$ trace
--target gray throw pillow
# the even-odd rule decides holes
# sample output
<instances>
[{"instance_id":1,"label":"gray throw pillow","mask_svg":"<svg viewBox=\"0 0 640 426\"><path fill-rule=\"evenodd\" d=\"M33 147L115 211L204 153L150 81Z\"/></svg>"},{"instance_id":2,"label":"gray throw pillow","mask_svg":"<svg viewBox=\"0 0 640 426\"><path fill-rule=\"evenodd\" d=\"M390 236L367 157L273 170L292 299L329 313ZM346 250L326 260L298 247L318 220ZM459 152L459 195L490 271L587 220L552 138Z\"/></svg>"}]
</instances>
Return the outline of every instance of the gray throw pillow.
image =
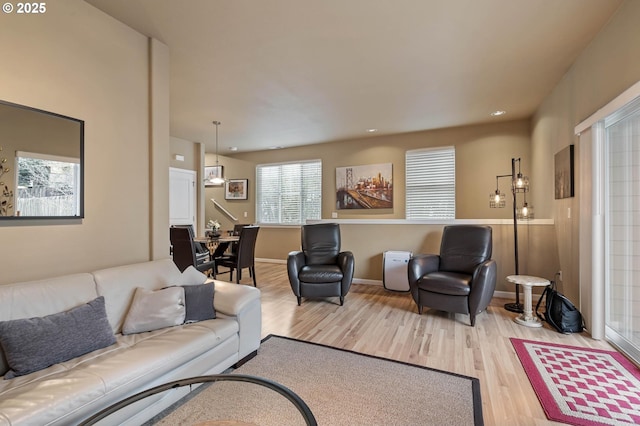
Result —
<instances>
[{"instance_id":1,"label":"gray throw pillow","mask_svg":"<svg viewBox=\"0 0 640 426\"><path fill-rule=\"evenodd\" d=\"M216 312L213 305L214 293L214 282L197 285L187 285L183 286L185 294L186 315L185 322L196 322L216 318Z\"/></svg>"},{"instance_id":2,"label":"gray throw pillow","mask_svg":"<svg viewBox=\"0 0 640 426\"><path fill-rule=\"evenodd\" d=\"M111 345L116 342L106 314L104 297L100 296L92 301L63 312L41 317L12 320L0 322L0 341L10 369L5 375L5 379L25 375Z\"/></svg>"},{"instance_id":3,"label":"gray throw pillow","mask_svg":"<svg viewBox=\"0 0 640 426\"><path fill-rule=\"evenodd\" d=\"M147 290L139 286L136 290L132 304L128 312L123 325L122 334L131 334L145 332L178 325L183 324L185 319L185 299L183 287L170 287L154 291Z\"/></svg>"}]
</instances>

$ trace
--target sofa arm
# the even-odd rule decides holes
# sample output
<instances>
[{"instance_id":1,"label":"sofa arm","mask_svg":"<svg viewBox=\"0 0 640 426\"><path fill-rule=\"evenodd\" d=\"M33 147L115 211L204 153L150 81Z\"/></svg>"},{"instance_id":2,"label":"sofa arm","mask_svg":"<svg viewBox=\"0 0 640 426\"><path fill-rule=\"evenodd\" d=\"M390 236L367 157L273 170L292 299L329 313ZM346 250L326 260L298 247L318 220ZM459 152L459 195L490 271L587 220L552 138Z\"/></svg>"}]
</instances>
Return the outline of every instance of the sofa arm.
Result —
<instances>
[{"instance_id":1,"label":"sofa arm","mask_svg":"<svg viewBox=\"0 0 640 426\"><path fill-rule=\"evenodd\" d=\"M222 316L234 318L238 321L240 342L239 349L239 359L243 358L259 348L261 339L261 324L262 320L261 305L261 293L259 289L253 287L215 280L214 305L216 312Z\"/></svg>"}]
</instances>

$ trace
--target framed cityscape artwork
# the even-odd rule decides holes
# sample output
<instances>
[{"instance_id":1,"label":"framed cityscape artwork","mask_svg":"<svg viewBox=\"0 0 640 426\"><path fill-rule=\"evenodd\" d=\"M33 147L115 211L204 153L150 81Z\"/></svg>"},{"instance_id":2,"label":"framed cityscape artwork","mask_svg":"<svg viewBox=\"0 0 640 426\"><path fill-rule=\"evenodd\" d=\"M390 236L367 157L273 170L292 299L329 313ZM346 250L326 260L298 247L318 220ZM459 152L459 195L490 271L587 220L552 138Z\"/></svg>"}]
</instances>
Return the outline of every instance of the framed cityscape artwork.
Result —
<instances>
[{"instance_id":1,"label":"framed cityscape artwork","mask_svg":"<svg viewBox=\"0 0 640 426\"><path fill-rule=\"evenodd\" d=\"M336 168L336 209L386 209L393 208L393 187L392 180L393 170L392 163L376 164L342 167Z\"/></svg>"}]
</instances>

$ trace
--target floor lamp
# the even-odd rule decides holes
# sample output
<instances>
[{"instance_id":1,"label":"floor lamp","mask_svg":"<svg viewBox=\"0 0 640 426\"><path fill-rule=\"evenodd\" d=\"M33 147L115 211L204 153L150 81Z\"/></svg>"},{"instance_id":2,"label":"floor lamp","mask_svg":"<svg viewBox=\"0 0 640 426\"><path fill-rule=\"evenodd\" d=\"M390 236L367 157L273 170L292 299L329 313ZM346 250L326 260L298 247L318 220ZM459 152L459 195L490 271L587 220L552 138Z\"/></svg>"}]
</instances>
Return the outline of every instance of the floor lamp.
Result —
<instances>
[{"instance_id":1,"label":"floor lamp","mask_svg":"<svg viewBox=\"0 0 640 426\"><path fill-rule=\"evenodd\" d=\"M506 205L504 193L499 190L499 179L509 177L511 178L512 207L513 211L514 244L515 266L515 275L519 275L518 231L517 225L518 219L523 220L533 219L533 207L529 206L526 200L526 194L529 190L529 181L528 177L522 175L520 168L521 164L521 158L512 158L511 163L511 174L505 175L496 175L496 191L490 194L490 208L504 208ZM516 283L516 299L515 303L508 303L504 305L505 309L512 312L523 313L523 306L520 302L519 296L520 290L520 285ZM517 206L517 193L523 193L524 197L524 201L522 207ZM518 163L518 171L516 174L516 163Z\"/></svg>"}]
</instances>

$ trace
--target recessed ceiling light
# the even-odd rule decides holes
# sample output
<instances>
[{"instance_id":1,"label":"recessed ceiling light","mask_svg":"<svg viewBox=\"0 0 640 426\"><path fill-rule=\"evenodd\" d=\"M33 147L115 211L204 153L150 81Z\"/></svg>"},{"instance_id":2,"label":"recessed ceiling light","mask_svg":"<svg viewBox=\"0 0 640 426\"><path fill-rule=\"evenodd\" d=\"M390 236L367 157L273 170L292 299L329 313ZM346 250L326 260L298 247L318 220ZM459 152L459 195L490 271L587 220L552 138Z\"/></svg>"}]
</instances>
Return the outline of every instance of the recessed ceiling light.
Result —
<instances>
[{"instance_id":1,"label":"recessed ceiling light","mask_svg":"<svg viewBox=\"0 0 640 426\"><path fill-rule=\"evenodd\" d=\"M238 147L234 146L228 148L230 149L228 150L233 151L238 151Z\"/></svg>"},{"instance_id":2,"label":"recessed ceiling light","mask_svg":"<svg viewBox=\"0 0 640 426\"><path fill-rule=\"evenodd\" d=\"M274 150L279 149L283 149L283 146L270 146L269 149Z\"/></svg>"},{"instance_id":3,"label":"recessed ceiling light","mask_svg":"<svg viewBox=\"0 0 640 426\"><path fill-rule=\"evenodd\" d=\"M374 128L367 129L367 132L370 133L374 133L378 131L379 130L375 128Z\"/></svg>"},{"instance_id":4,"label":"recessed ceiling light","mask_svg":"<svg viewBox=\"0 0 640 426\"><path fill-rule=\"evenodd\" d=\"M498 110L493 112L492 111L491 116L500 116L505 114L507 112L502 110Z\"/></svg>"}]
</instances>

